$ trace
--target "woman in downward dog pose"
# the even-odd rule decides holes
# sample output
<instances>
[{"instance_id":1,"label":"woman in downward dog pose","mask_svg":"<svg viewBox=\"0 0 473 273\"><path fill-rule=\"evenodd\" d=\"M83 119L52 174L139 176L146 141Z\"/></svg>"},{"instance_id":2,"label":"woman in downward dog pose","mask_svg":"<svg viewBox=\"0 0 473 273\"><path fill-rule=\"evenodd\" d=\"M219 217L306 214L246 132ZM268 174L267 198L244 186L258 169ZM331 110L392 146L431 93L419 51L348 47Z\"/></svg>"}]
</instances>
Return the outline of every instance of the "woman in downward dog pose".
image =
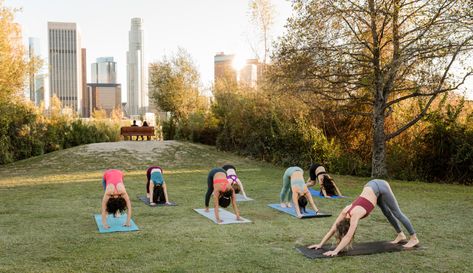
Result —
<instances>
[{"instance_id":1,"label":"woman in downward dog pose","mask_svg":"<svg viewBox=\"0 0 473 273\"><path fill-rule=\"evenodd\" d=\"M165 181L164 181L162 168L158 166L152 166L147 169L147 183L146 188L147 192L147 196L149 199L151 205L156 205L157 203L162 204L170 204L168 197L167 188Z\"/></svg>"},{"instance_id":2,"label":"woman in downward dog pose","mask_svg":"<svg viewBox=\"0 0 473 273\"><path fill-rule=\"evenodd\" d=\"M231 185L234 189L237 194L241 191L242 194L245 199L249 199L248 198L244 190L243 184L242 183L236 174L236 168L232 165L228 164L221 167L226 171L227 175L227 180L228 178L230 182L231 180Z\"/></svg>"},{"instance_id":3,"label":"woman in downward dog pose","mask_svg":"<svg viewBox=\"0 0 473 273\"><path fill-rule=\"evenodd\" d=\"M123 173L119 170L114 169L110 169L104 172L102 183L104 191L104 196L103 196L101 213L102 215L102 223L104 228L107 229L111 227L107 223L107 214L112 214L117 217L122 211L128 210L127 219L124 225L129 227L130 225L132 211L130 199L126 191L123 181Z\"/></svg>"},{"instance_id":4,"label":"woman in downward dog pose","mask_svg":"<svg viewBox=\"0 0 473 273\"><path fill-rule=\"evenodd\" d=\"M236 220L241 220L238 208L236 202L235 191L231 184L227 179L227 175L224 169L220 168L214 168L209 172L208 177L208 188L207 192L205 196L205 211L208 212L209 210L209 206L210 198L213 192L214 206L214 212L217 223L223 222L219 216L219 206L226 208L231 203L236 215Z\"/></svg>"},{"instance_id":5,"label":"woman in downward dog pose","mask_svg":"<svg viewBox=\"0 0 473 273\"><path fill-rule=\"evenodd\" d=\"M307 187L311 187L318 183L320 186L320 193L326 198L330 198L335 195L342 196L341 192L330 175L327 174L325 169L321 164L315 163L310 166L309 173L309 178L306 184Z\"/></svg>"},{"instance_id":6,"label":"woman in downward dog pose","mask_svg":"<svg viewBox=\"0 0 473 273\"><path fill-rule=\"evenodd\" d=\"M344 208L337 218L335 222L319 244L310 245L309 248L319 249L335 234L337 241L337 246L334 250L325 252L324 255L329 256L335 256L341 251L351 246L359 220L367 217L377 204L380 207L383 213L397 232L397 236L391 243L395 244L407 238L402 231L398 221L399 220L407 230L410 235L409 241L402 246L409 248L416 246L419 242L415 231L410 221L401 211L397 201L387 181L376 179L368 182L360 195L352 204Z\"/></svg>"},{"instance_id":7,"label":"woman in downward dog pose","mask_svg":"<svg viewBox=\"0 0 473 273\"><path fill-rule=\"evenodd\" d=\"M293 201L295 206L295 210L298 218L302 218L301 208L304 212L307 204L309 202L314 211L317 212L319 211L315 204L309 191L307 187L304 182L303 171L300 167L295 166L287 169L283 176L283 186L281 191L280 196L281 207L291 207L291 201Z\"/></svg>"}]
</instances>

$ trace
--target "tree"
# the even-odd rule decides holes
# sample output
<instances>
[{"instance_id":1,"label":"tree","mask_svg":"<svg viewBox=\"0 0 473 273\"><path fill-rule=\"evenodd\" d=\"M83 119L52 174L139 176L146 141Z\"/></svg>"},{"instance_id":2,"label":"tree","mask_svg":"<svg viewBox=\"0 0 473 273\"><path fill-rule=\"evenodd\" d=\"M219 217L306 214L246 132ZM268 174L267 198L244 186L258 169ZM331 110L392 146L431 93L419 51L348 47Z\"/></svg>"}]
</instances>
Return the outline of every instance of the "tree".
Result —
<instances>
[{"instance_id":1,"label":"tree","mask_svg":"<svg viewBox=\"0 0 473 273\"><path fill-rule=\"evenodd\" d=\"M274 18L275 10L270 0L251 0L249 4L250 10L250 18L252 22L256 25L259 32L261 42L263 43L263 65L267 65L267 59L269 55L269 52L271 40L271 28L274 23ZM258 51L255 47L253 50L257 55Z\"/></svg>"},{"instance_id":2,"label":"tree","mask_svg":"<svg viewBox=\"0 0 473 273\"><path fill-rule=\"evenodd\" d=\"M200 85L200 75L190 56L185 50L180 48L176 55L169 58L165 56L162 61L150 64L150 96L154 104L163 111L170 112L171 116L171 127L176 122L186 120L191 113L200 107L199 91Z\"/></svg>"},{"instance_id":3,"label":"tree","mask_svg":"<svg viewBox=\"0 0 473 273\"><path fill-rule=\"evenodd\" d=\"M359 1L347 0L309 0L293 0L294 17L289 19L287 35L280 40L274 58L275 66L273 80L281 85L283 90L293 90L300 94L309 93L315 97L320 108L327 105L338 112L350 115L361 115L371 118L373 139L372 144L372 177L383 177L387 175L385 159L387 141L394 138L415 124L425 116L434 100L441 94L458 89L473 72L471 63L465 62L473 47L473 22L469 0L363 0ZM386 130L385 123L394 111L404 111L400 105L407 100L418 100L417 112L411 114L410 120L390 131Z\"/></svg>"},{"instance_id":4,"label":"tree","mask_svg":"<svg viewBox=\"0 0 473 273\"><path fill-rule=\"evenodd\" d=\"M6 7L3 6L3 0L0 0L0 99L5 98L11 98L11 96L21 91L24 84L28 69L28 64L25 60L24 56L25 52L21 39L21 30L18 24L14 22L14 14L17 10Z\"/></svg>"}]
</instances>

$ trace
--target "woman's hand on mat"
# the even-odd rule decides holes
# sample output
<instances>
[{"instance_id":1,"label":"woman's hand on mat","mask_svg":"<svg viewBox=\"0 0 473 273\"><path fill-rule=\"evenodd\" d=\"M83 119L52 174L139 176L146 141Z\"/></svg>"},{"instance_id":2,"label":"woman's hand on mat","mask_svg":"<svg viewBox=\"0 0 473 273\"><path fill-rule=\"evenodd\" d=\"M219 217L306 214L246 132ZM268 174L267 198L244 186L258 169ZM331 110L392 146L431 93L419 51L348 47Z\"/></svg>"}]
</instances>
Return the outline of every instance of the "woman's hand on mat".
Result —
<instances>
[{"instance_id":1,"label":"woman's hand on mat","mask_svg":"<svg viewBox=\"0 0 473 273\"><path fill-rule=\"evenodd\" d=\"M166 205L171 205L171 203L169 202L165 202Z\"/></svg>"},{"instance_id":2,"label":"woman's hand on mat","mask_svg":"<svg viewBox=\"0 0 473 273\"><path fill-rule=\"evenodd\" d=\"M205 212L209 212L209 207L206 207L205 210Z\"/></svg>"},{"instance_id":3,"label":"woman's hand on mat","mask_svg":"<svg viewBox=\"0 0 473 273\"><path fill-rule=\"evenodd\" d=\"M157 204L153 202L150 202L151 207L152 206L156 206Z\"/></svg>"},{"instance_id":4,"label":"woman's hand on mat","mask_svg":"<svg viewBox=\"0 0 473 273\"><path fill-rule=\"evenodd\" d=\"M106 224L103 224L104 229L108 229L111 227L109 225L105 223Z\"/></svg>"},{"instance_id":5,"label":"woman's hand on mat","mask_svg":"<svg viewBox=\"0 0 473 273\"><path fill-rule=\"evenodd\" d=\"M338 255L338 252L334 251L328 251L322 254L325 256L334 256Z\"/></svg>"},{"instance_id":6,"label":"woman's hand on mat","mask_svg":"<svg viewBox=\"0 0 473 273\"><path fill-rule=\"evenodd\" d=\"M302 218L303 216L301 213L297 213L297 218Z\"/></svg>"},{"instance_id":7,"label":"woman's hand on mat","mask_svg":"<svg viewBox=\"0 0 473 273\"><path fill-rule=\"evenodd\" d=\"M236 219L238 221L242 221L242 220L240 216L237 216Z\"/></svg>"},{"instance_id":8,"label":"woman's hand on mat","mask_svg":"<svg viewBox=\"0 0 473 273\"><path fill-rule=\"evenodd\" d=\"M131 225L129 221L128 221L124 223L123 226L130 227Z\"/></svg>"},{"instance_id":9,"label":"woman's hand on mat","mask_svg":"<svg viewBox=\"0 0 473 273\"><path fill-rule=\"evenodd\" d=\"M218 224L219 224L223 222L223 220L219 219L216 220Z\"/></svg>"},{"instance_id":10,"label":"woman's hand on mat","mask_svg":"<svg viewBox=\"0 0 473 273\"><path fill-rule=\"evenodd\" d=\"M322 248L322 244L314 244L307 247L310 249L318 249Z\"/></svg>"}]
</instances>

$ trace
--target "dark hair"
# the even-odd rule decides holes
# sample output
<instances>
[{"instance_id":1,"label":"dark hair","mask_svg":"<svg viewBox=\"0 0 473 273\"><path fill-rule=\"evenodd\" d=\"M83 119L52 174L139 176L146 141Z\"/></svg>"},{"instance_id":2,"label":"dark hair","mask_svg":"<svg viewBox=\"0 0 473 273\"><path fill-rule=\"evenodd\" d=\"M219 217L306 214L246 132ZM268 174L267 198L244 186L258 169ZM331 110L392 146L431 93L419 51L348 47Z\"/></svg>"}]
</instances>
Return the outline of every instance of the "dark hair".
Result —
<instances>
[{"instance_id":1,"label":"dark hair","mask_svg":"<svg viewBox=\"0 0 473 273\"><path fill-rule=\"evenodd\" d=\"M322 188L326 190L324 191L329 195L336 195L336 190L334 184L334 180L328 175L323 175L323 177L321 185Z\"/></svg>"},{"instance_id":2,"label":"dark hair","mask_svg":"<svg viewBox=\"0 0 473 273\"><path fill-rule=\"evenodd\" d=\"M298 202L301 212L306 212L306 207L308 203L307 198L304 196L302 196L298 198Z\"/></svg>"},{"instance_id":3,"label":"dark hair","mask_svg":"<svg viewBox=\"0 0 473 273\"><path fill-rule=\"evenodd\" d=\"M110 197L106 205L106 210L109 214L113 214L114 215L119 211L120 213L124 212L127 208L125 199L123 197L119 196L120 197Z\"/></svg>"},{"instance_id":4,"label":"dark hair","mask_svg":"<svg viewBox=\"0 0 473 273\"><path fill-rule=\"evenodd\" d=\"M347 233L350 227L350 219L346 218L345 218L336 225L336 228L335 237L337 241L337 244L341 243L340 242ZM354 239L354 234L350 242L347 246L346 249L348 249L352 248L352 243Z\"/></svg>"},{"instance_id":5,"label":"dark hair","mask_svg":"<svg viewBox=\"0 0 473 273\"><path fill-rule=\"evenodd\" d=\"M220 195L219 200L219 206L225 208L229 206L231 202L232 192L231 190L227 190Z\"/></svg>"},{"instance_id":6,"label":"dark hair","mask_svg":"<svg viewBox=\"0 0 473 273\"><path fill-rule=\"evenodd\" d=\"M159 184L154 186L153 195L153 202L156 203L164 203L166 202L164 193L164 189L163 189L162 185Z\"/></svg>"},{"instance_id":7,"label":"dark hair","mask_svg":"<svg viewBox=\"0 0 473 273\"><path fill-rule=\"evenodd\" d=\"M234 183L233 182L232 187L235 192L236 193L238 194L241 190L241 189L238 183Z\"/></svg>"},{"instance_id":8,"label":"dark hair","mask_svg":"<svg viewBox=\"0 0 473 273\"><path fill-rule=\"evenodd\" d=\"M223 166L222 165L222 170L223 168L226 172L228 169L234 169L236 172L236 169L233 165L227 164Z\"/></svg>"}]
</instances>

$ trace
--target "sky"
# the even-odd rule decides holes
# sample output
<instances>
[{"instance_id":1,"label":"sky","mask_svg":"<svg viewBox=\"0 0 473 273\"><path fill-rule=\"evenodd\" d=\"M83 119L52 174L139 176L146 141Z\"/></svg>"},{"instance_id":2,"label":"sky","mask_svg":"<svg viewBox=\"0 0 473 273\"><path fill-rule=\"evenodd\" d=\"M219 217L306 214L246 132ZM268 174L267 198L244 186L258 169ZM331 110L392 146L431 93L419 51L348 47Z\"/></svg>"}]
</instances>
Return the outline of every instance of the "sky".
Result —
<instances>
[{"instance_id":1,"label":"sky","mask_svg":"<svg viewBox=\"0 0 473 273\"><path fill-rule=\"evenodd\" d=\"M5 0L5 6L23 9L15 15L15 19L22 27L24 40L26 46L28 37L39 37L43 58L47 58L47 22L76 22L81 30L82 47L87 49L87 80L91 80L90 65L99 57L114 57L118 67L117 81L122 84L122 101L126 101L126 53L128 49L128 34L131 18L139 17L144 20L145 59L147 63L159 61L165 56L174 55L179 47L184 48L191 56L200 72L203 85L209 87L213 81L214 66L213 57L218 52L229 54L235 54L248 58L254 57L250 44L256 41L255 28L249 21L249 0ZM275 10L275 21L271 35L275 38L284 34L284 26L292 11L289 0L272 0ZM473 77L470 77L461 90L473 101Z\"/></svg>"},{"instance_id":2,"label":"sky","mask_svg":"<svg viewBox=\"0 0 473 273\"><path fill-rule=\"evenodd\" d=\"M249 41L255 41L255 31L249 20L249 0L243 0L5 0L5 6L23 9L15 15L15 21L21 25L24 39L26 46L28 37L36 37L40 39L40 45L43 58L47 58L47 22L73 22L78 24L81 34L81 46L87 49L87 81L91 80L90 65L99 57L113 56L118 66L117 81L122 84L122 100L126 102L126 53L128 49L128 31L130 30L131 18L138 17L142 18L144 22L145 59L147 63L161 60L164 55L172 56L180 46L189 52L201 75L203 86L209 86L213 81L214 65L213 61L214 55L218 52L241 55L245 58L250 58L254 56L251 49ZM290 2L286 0L272 0L275 10L275 22L273 28L273 36L277 37L284 32L284 24L292 11Z\"/></svg>"}]
</instances>

